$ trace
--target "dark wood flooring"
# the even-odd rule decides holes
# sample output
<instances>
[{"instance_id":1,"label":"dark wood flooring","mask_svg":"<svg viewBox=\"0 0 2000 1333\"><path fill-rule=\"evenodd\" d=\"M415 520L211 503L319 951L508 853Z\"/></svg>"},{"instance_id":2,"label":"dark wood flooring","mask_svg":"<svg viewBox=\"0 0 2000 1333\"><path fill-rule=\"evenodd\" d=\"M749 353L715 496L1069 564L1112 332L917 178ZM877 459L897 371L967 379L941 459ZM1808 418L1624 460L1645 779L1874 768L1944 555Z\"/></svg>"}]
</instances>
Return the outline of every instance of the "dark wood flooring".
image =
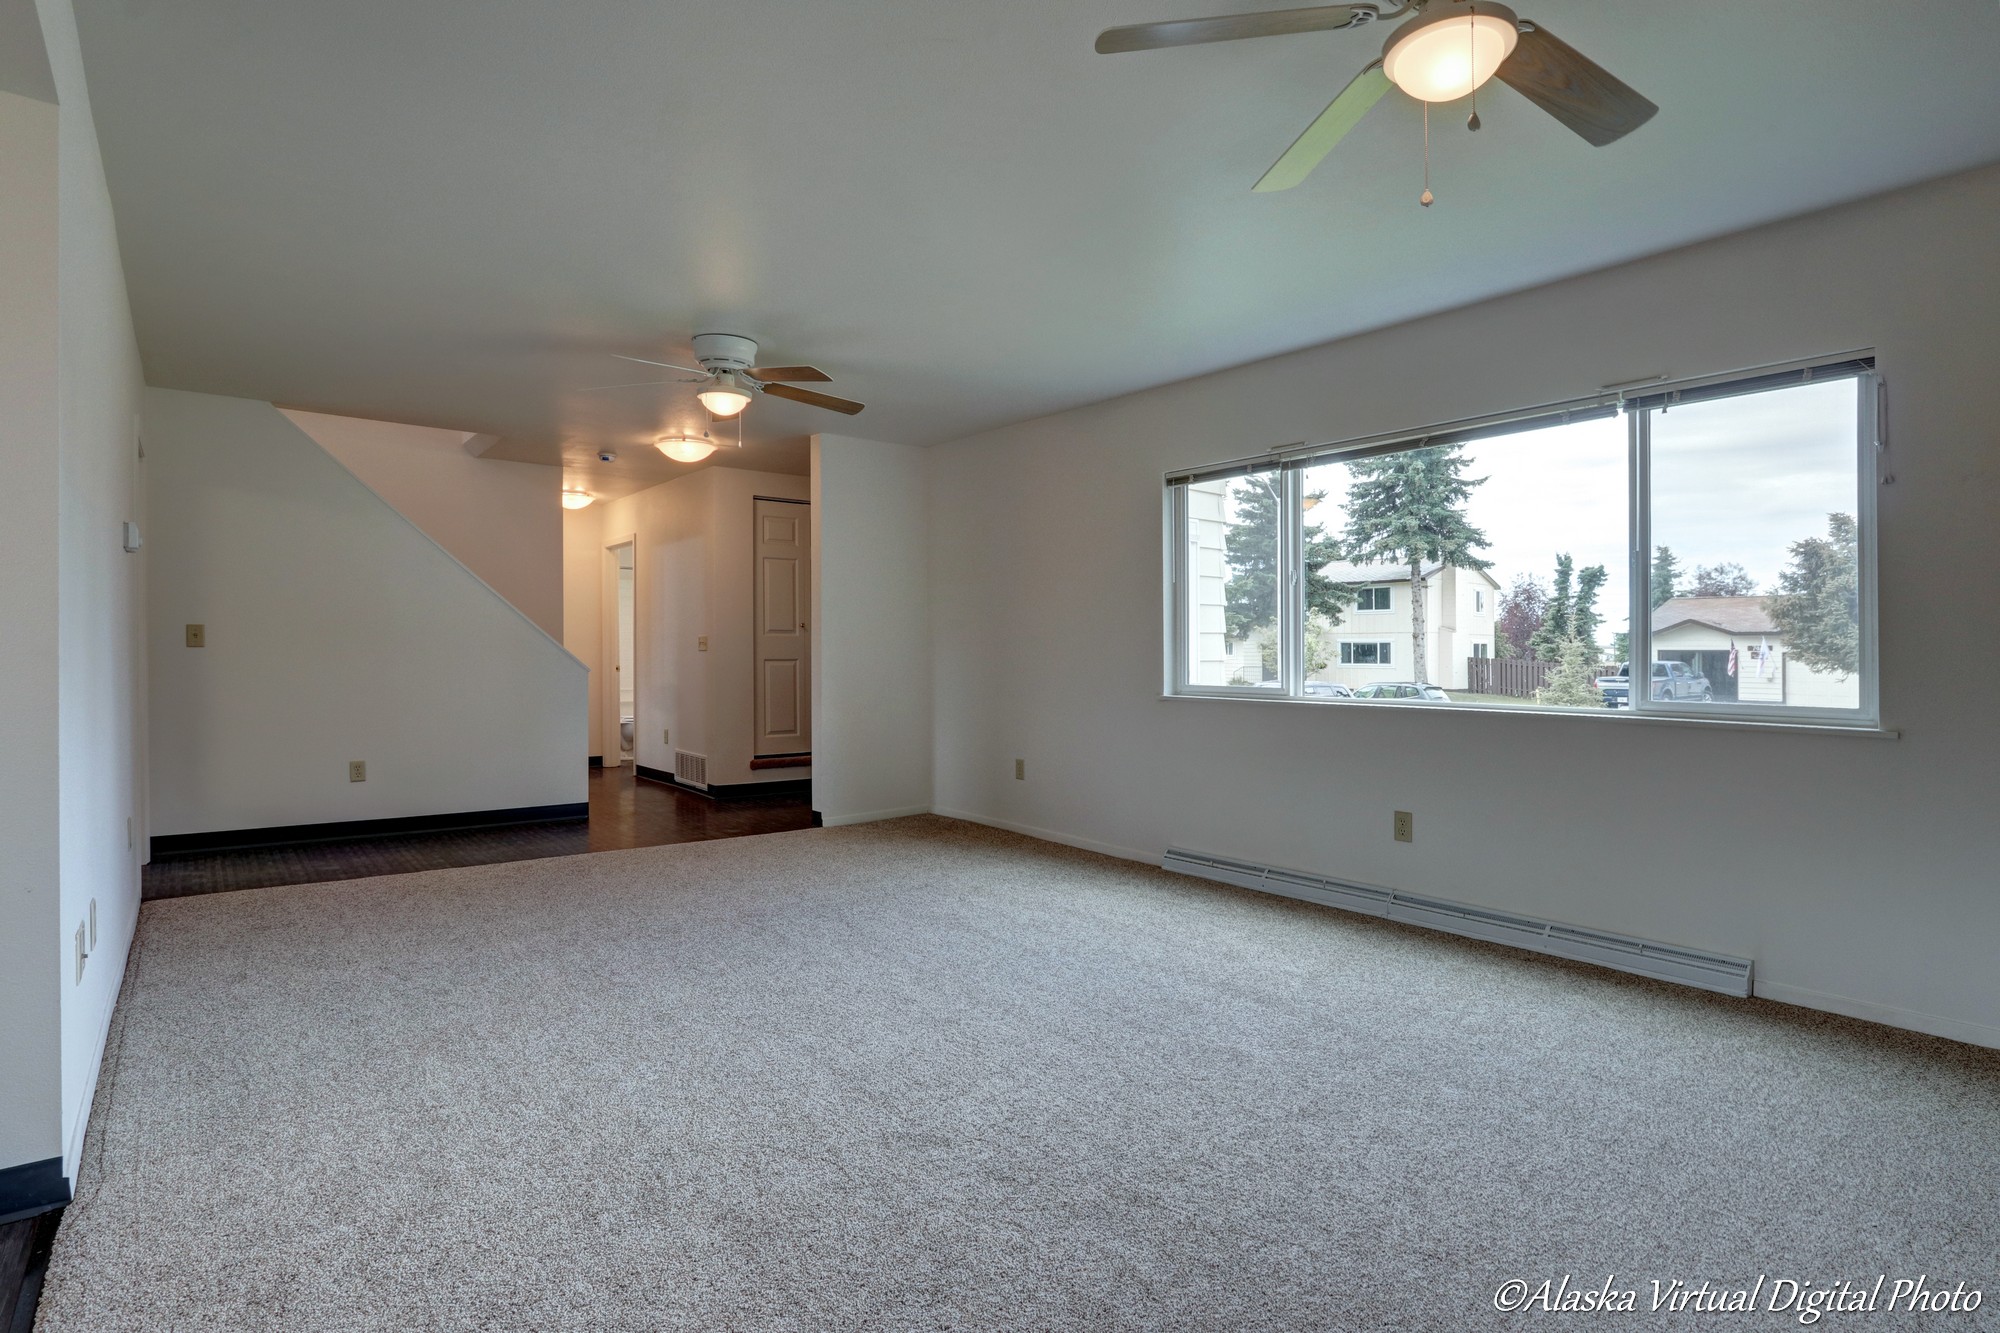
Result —
<instances>
[{"instance_id":1,"label":"dark wood flooring","mask_svg":"<svg viewBox=\"0 0 2000 1333\"><path fill-rule=\"evenodd\" d=\"M633 776L631 767L591 771L588 820L333 841L293 846L179 854L156 858L143 872L143 898L153 899L286 884L307 883L696 841L810 827L810 798L799 792L714 799Z\"/></svg>"}]
</instances>

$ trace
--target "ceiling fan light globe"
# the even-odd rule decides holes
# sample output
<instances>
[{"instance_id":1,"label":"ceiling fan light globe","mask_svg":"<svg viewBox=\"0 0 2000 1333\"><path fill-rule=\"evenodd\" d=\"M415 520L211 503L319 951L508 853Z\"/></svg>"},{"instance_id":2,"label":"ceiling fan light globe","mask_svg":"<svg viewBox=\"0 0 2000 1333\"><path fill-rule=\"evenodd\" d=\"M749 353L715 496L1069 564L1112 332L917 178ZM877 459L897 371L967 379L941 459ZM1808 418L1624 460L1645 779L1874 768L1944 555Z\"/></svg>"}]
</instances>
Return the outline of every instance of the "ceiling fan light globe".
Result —
<instances>
[{"instance_id":1,"label":"ceiling fan light globe","mask_svg":"<svg viewBox=\"0 0 2000 1333\"><path fill-rule=\"evenodd\" d=\"M674 461L688 463L699 462L714 452L716 446L708 441L686 436L666 436L656 441L656 447L666 456Z\"/></svg>"},{"instance_id":2,"label":"ceiling fan light globe","mask_svg":"<svg viewBox=\"0 0 2000 1333\"><path fill-rule=\"evenodd\" d=\"M1502 5L1453 3L1436 7L1396 29L1385 46L1382 70L1399 89L1422 102L1445 102L1463 98L1491 79L1519 42L1519 28L1513 12Z\"/></svg>"},{"instance_id":3,"label":"ceiling fan light globe","mask_svg":"<svg viewBox=\"0 0 2000 1333\"><path fill-rule=\"evenodd\" d=\"M743 411L751 402L751 393L737 382L733 375L726 374L719 376L696 395L711 415L720 418L732 417Z\"/></svg>"}]
</instances>

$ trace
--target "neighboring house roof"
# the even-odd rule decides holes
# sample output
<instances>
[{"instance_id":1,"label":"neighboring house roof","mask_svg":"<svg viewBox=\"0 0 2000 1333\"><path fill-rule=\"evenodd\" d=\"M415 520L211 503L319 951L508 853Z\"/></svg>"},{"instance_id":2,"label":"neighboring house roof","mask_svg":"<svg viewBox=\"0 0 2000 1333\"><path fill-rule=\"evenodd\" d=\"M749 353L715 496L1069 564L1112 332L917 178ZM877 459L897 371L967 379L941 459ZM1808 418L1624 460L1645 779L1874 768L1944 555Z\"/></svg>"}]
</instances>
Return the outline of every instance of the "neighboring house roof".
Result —
<instances>
[{"instance_id":1,"label":"neighboring house roof","mask_svg":"<svg viewBox=\"0 0 2000 1333\"><path fill-rule=\"evenodd\" d=\"M1652 614L1652 631L1657 634L1676 625L1691 622L1707 625L1725 633L1769 635L1779 633L1779 627L1768 613L1766 596L1733 596L1729 597L1676 597L1661 604Z\"/></svg>"},{"instance_id":2,"label":"neighboring house roof","mask_svg":"<svg viewBox=\"0 0 2000 1333\"><path fill-rule=\"evenodd\" d=\"M1407 565L1360 565L1335 562L1320 567L1318 574L1336 583L1358 584L1406 583L1410 581ZM1460 568L1460 572L1477 575L1497 589L1499 585L1488 572ZM1423 572L1427 582L1441 572L1443 564L1434 563L1425 566Z\"/></svg>"}]
</instances>

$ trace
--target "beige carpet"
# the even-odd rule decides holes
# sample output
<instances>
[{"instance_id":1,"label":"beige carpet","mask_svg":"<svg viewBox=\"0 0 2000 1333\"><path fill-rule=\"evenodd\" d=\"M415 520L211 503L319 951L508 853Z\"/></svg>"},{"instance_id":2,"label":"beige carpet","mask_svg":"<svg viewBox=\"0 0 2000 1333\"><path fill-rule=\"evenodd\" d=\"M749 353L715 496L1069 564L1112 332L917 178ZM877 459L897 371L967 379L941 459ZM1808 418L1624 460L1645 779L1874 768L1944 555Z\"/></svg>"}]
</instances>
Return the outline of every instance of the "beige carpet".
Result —
<instances>
[{"instance_id":1,"label":"beige carpet","mask_svg":"<svg viewBox=\"0 0 2000 1333\"><path fill-rule=\"evenodd\" d=\"M2000 1287L2000 1057L1770 1005L1729 1001L1217 886L938 818L894 823L147 903L79 1184L51 1262L41 1330L1276 1329L1524 1329L1579 1321L1493 1311L1494 1290L1511 1278L1639 1287L1640 1309L1618 1327L1798 1328L1789 1315L1649 1314L1651 1282L1914 1279ZM1996 1327L1999 1293L1984 1309L1922 1326ZM1828 1315L1820 1329L1908 1325L1880 1316Z\"/></svg>"}]
</instances>

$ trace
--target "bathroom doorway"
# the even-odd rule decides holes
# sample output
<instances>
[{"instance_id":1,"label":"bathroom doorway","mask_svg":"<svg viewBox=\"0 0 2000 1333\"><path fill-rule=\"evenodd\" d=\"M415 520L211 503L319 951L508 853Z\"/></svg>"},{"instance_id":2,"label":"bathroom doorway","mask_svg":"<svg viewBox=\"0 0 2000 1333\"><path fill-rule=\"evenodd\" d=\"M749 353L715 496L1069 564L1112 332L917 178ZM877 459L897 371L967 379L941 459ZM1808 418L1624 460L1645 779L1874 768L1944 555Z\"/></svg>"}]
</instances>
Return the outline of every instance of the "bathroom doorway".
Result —
<instances>
[{"instance_id":1,"label":"bathroom doorway","mask_svg":"<svg viewBox=\"0 0 2000 1333\"><path fill-rule=\"evenodd\" d=\"M606 548L609 614L606 618L606 657L611 664L602 701L605 721L604 765L611 768L634 763L636 745L636 538L627 538Z\"/></svg>"}]
</instances>

